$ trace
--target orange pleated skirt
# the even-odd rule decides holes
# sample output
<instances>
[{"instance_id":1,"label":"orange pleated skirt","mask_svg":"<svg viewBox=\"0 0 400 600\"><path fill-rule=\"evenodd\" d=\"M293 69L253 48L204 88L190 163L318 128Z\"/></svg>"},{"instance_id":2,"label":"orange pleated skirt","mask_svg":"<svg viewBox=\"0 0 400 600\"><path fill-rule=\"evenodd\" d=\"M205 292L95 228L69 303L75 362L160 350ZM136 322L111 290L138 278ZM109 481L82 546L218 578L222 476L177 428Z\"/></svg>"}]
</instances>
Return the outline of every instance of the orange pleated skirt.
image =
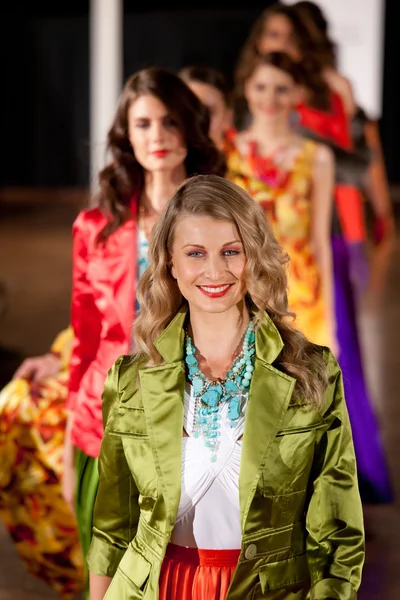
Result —
<instances>
[{"instance_id":1,"label":"orange pleated skirt","mask_svg":"<svg viewBox=\"0 0 400 600\"><path fill-rule=\"evenodd\" d=\"M159 600L225 600L232 577L239 558L240 550L207 550L177 546L169 543L161 569L159 589Z\"/></svg>"}]
</instances>

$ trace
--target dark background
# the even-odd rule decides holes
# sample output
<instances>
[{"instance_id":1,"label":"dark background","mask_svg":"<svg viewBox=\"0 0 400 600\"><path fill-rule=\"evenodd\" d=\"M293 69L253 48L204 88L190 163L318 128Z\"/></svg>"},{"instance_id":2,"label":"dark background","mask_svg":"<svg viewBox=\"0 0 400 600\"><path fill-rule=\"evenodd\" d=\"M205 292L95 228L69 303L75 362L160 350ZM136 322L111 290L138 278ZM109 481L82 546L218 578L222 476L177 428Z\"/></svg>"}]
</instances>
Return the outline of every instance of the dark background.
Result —
<instances>
[{"instance_id":1,"label":"dark background","mask_svg":"<svg viewBox=\"0 0 400 600\"><path fill-rule=\"evenodd\" d=\"M5 2L0 10L1 25L0 50L2 69L1 102L2 157L0 175L0 186L87 186L89 179L89 37L88 1L71 2L60 0L56 2ZM179 9L176 3L168 3L145 2L146 10L138 10L138 2L125 0L124 9L124 78L143 66L155 64L176 70L192 62L209 64L223 71L230 77L241 47L253 22L270 2L244 2L245 9L225 9L222 2L201 2L201 8ZM397 81L400 52L400 1L387 0L384 63L383 114L380 124L390 183L400 183L400 153L395 151L400 132L400 88Z\"/></svg>"}]
</instances>

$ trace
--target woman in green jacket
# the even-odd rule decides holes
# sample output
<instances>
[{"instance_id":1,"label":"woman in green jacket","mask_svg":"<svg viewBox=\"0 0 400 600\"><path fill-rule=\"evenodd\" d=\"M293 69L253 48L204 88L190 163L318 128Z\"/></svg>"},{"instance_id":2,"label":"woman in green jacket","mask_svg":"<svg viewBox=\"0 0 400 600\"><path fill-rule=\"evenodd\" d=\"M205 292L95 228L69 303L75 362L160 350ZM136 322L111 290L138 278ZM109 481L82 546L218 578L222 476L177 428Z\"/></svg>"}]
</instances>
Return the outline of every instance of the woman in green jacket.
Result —
<instances>
[{"instance_id":1,"label":"woman in green jacket","mask_svg":"<svg viewBox=\"0 0 400 600\"><path fill-rule=\"evenodd\" d=\"M138 354L119 358L109 373L102 401L105 432L100 458L100 482L94 517L94 536L88 558L91 575L91 600L237 600L265 598L272 600L355 600L359 588L364 557L363 523L351 431L343 393L341 372L329 349L311 344L297 329L287 309L285 259L259 207L240 187L219 177L201 175L186 181L167 205L153 231L150 247L150 265L140 281L138 294L142 312L134 325Z\"/></svg>"}]
</instances>

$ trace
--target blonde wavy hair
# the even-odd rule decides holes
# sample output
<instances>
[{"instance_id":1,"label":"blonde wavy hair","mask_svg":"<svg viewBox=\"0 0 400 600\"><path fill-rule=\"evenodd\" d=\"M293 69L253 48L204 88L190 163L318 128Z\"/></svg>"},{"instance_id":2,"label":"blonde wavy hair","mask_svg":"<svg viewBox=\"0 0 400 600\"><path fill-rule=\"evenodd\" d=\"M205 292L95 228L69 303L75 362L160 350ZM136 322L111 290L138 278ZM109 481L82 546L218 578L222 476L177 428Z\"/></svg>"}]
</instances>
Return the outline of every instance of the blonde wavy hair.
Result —
<instances>
[{"instance_id":1,"label":"blonde wavy hair","mask_svg":"<svg viewBox=\"0 0 400 600\"><path fill-rule=\"evenodd\" d=\"M171 273L171 256L175 229L179 220L189 216L202 216L234 223L242 241L246 259L246 303L254 318L256 327L260 324L266 311L279 331L284 343L283 349L274 364L280 370L294 377L297 381L293 396L295 402L318 407L327 382L326 367L321 348L310 343L302 333L292 326L293 314L288 311L286 265L289 257L283 253L266 220L263 211L247 192L234 183L215 175L197 175L188 179L181 185L160 216L153 230L149 248L149 266L139 282L137 294L141 310L135 325L135 340L139 354L153 365L162 364L162 358L153 344L180 309L187 303Z\"/></svg>"}]
</instances>

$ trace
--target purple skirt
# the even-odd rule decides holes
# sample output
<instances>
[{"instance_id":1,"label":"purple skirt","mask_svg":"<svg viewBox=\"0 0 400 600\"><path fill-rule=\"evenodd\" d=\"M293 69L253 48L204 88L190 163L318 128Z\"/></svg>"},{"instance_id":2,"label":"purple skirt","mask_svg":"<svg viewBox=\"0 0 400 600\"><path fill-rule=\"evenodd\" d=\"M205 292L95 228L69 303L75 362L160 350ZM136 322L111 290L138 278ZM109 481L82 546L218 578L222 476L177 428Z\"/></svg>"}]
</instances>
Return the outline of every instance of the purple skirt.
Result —
<instances>
[{"instance_id":1,"label":"purple skirt","mask_svg":"<svg viewBox=\"0 0 400 600\"><path fill-rule=\"evenodd\" d=\"M335 288L335 304L337 324L337 337L340 350L339 363L343 373L344 388L347 407L352 428L357 463L359 483L361 496L364 503L384 503L391 502L393 498L390 480L384 452L380 438L378 423L366 386L358 337L353 288L349 276L349 255L347 245L343 238L335 235L332 241Z\"/></svg>"}]
</instances>

